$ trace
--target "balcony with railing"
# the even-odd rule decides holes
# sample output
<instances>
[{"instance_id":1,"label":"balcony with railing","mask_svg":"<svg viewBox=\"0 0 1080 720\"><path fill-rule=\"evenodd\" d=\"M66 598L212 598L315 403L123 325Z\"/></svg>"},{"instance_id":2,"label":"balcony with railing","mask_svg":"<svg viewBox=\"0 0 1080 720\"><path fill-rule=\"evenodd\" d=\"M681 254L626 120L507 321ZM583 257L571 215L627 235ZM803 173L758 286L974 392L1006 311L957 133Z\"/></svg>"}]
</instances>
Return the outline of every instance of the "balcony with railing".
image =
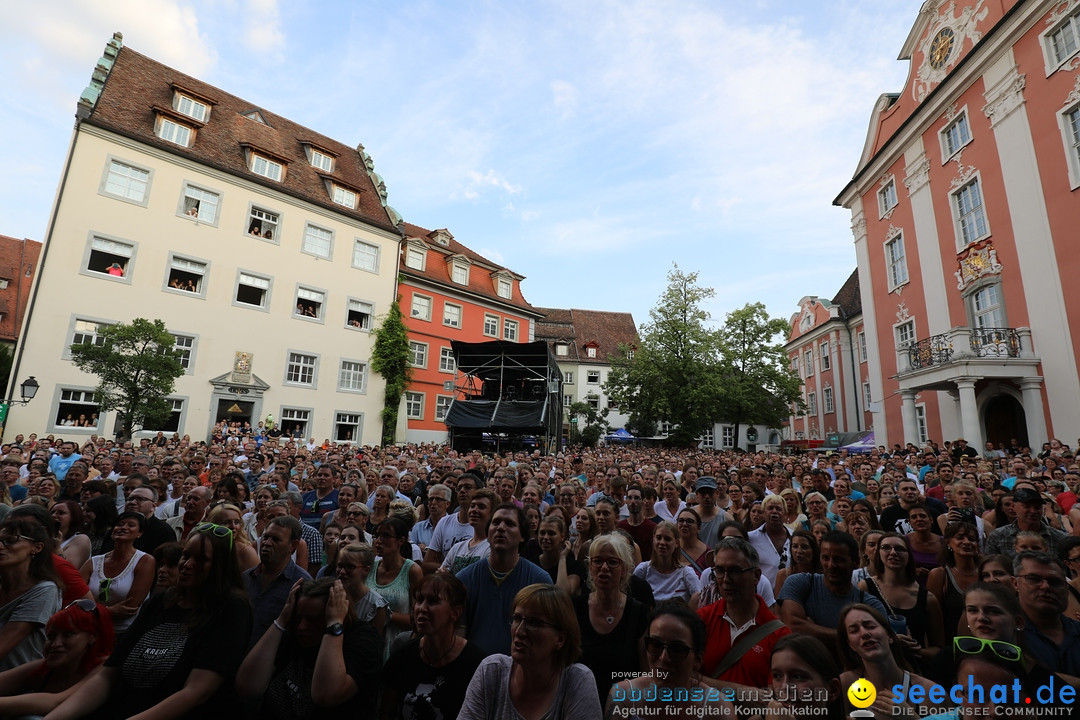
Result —
<instances>
[{"instance_id":1,"label":"balcony with railing","mask_svg":"<svg viewBox=\"0 0 1080 720\"><path fill-rule=\"evenodd\" d=\"M986 328L956 327L945 333L934 335L898 348L898 377L903 385L912 384L903 382L911 378L919 386L927 386L939 380L948 381L955 377L1024 377L1035 374L1038 361L1033 348L1030 328Z\"/></svg>"}]
</instances>

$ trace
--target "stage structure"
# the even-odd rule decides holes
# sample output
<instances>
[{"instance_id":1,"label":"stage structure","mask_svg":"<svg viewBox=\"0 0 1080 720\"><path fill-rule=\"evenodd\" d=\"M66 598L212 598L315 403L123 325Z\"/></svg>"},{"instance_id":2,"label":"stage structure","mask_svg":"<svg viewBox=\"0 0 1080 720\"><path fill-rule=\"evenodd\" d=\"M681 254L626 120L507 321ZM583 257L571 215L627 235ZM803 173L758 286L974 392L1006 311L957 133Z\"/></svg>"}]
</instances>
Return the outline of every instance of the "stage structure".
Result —
<instances>
[{"instance_id":1,"label":"stage structure","mask_svg":"<svg viewBox=\"0 0 1080 720\"><path fill-rule=\"evenodd\" d=\"M457 366L457 380L446 382L446 390L454 390L454 397L448 409L445 422L449 430L451 445L460 452L477 449L501 451L535 447L546 453L557 453L562 423L562 374L546 342L517 343L502 341L472 343L453 341L451 345Z\"/></svg>"}]
</instances>

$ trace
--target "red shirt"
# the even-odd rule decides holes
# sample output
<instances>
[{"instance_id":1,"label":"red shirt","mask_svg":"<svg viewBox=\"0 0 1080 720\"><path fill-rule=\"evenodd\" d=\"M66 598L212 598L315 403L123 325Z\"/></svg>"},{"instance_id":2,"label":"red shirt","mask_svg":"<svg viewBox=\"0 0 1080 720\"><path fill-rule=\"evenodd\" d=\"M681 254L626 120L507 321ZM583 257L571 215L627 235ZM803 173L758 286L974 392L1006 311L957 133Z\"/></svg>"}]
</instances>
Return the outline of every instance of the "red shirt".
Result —
<instances>
[{"instance_id":1,"label":"red shirt","mask_svg":"<svg viewBox=\"0 0 1080 720\"><path fill-rule=\"evenodd\" d=\"M760 688L771 684L771 658L773 647L780 638L791 633L788 627L784 626L777 629L748 649L737 662L720 675L719 680ZM724 617L726 610L726 601L722 599L697 611L706 625L706 646L701 669L703 675L713 678L715 670L731 648L731 625ZM744 631L744 635L758 627L777 618L766 606L761 596L755 594L759 609L755 619L755 624Z\"/></svg>"},{"instance_id":2,"label":"red shirt","mask_svg":"<svg viewBox=\"0 0 1080 720\"><path fill-rule=\"evenodd\" d=\"M62 597L62 607L65 607L78 599L85 597L90 591L88 585L82 578L78 569L71 563L56 553L52 557L54 569L61 582L63 588Z\"/></svg>"}]
</instances>

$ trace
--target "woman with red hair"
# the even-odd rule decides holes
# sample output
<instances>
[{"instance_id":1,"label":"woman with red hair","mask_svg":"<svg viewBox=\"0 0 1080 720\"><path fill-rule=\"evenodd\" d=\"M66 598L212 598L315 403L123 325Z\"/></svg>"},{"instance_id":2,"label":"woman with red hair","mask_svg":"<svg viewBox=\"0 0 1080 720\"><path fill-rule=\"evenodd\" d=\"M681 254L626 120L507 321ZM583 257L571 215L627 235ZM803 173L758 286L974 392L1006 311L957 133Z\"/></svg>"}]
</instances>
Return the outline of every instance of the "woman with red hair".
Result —
<instances>
[{"instance_id":1,"label":"woman with red hair","mask_svg":"<svg viewBox=\"0 0 1080 720\"><path fill-rule=\"evenodd\" d=\"M0 674L0 717L42 716L51 711L76 690L109 656L113 649L115 638L111 617L105 607L87 599L81 599L52 615L47 624L43 659L21 665Z\"/></svg>"}]
</instances>

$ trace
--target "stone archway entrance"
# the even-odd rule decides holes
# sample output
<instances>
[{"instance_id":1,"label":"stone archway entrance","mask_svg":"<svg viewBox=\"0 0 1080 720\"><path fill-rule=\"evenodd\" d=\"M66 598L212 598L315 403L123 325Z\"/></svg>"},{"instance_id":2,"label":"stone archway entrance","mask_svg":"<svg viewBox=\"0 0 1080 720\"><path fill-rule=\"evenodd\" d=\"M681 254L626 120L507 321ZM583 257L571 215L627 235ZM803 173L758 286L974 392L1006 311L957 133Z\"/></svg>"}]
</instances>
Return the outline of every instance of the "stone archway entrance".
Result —
<instances>
[{"instance_id":1,"label":"stone archway entrance","mask_svg":"<svg viewBox=\"0 0 1080 720\"><path fill-rule=\"evenodd\" d=\"M1028 438L1026 418L1023 406L1017 399L1008 394L1003 393L993 397L986 401L983 412L983 416L985 431L985 439L1003 447L1008 447L1012 438L1018 439L1021 447L1028 445Z\"/></svg>"}]
</instances>

